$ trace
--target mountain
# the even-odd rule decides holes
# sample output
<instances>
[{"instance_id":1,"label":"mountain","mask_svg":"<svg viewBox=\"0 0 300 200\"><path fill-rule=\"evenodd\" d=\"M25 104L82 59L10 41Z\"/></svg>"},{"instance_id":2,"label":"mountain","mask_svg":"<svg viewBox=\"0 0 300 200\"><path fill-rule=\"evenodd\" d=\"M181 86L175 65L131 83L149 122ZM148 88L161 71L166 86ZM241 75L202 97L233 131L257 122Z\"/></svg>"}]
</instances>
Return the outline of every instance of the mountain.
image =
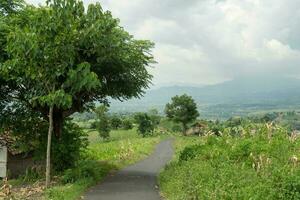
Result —
<instances>
[{"instance_id":1,"label":"mountain","mask_svg":"<svg viewBox=\"0 0 300 200\"><path fill-rule=\"evenodd\" d=\"M184 86L176 86L164 87L147 91L143 98L130 100L125 102L112 101L111 110L114 112L124 112L145 111L152 108L156 108L162 112L166 103L170 101L171 97L185 93L192 96L198 104L200 110L204 115L204 117L219 117L223 118L222 114L227 117L238 114L250 114L248 113L264 110L298 109L300 102L300 79L285 77L263 76L257 76L253 77L242 77L229 81L214 85L198 87Z\"/></svg>"}]
</instances>

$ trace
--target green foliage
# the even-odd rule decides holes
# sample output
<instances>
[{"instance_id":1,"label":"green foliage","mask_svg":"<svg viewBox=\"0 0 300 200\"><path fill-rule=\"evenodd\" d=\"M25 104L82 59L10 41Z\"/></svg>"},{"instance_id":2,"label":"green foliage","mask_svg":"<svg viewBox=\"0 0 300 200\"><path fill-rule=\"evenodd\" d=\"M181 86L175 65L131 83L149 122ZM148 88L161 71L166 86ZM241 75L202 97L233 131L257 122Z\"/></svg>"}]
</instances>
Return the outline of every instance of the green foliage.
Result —
<instances>
[{"instance_id":1,"label":"green foliage","mask_svg":"<svg viewBox=\"0 0 300 200\"><path fill-rule=\"evenodd\" d=\"M229 128L225 128L222 137L212 135L200 138L198 138L198 144L188 145L179 154L179 160L172 162L160 176L160 182L161 188L165 196L169 199L273 199L299 199L300 189L300 168L298 160L299 156L300 140L295 137L290 137L287 130L278 126L272 126L268 124L253 124L242 124L241 128L243 133L239 136L231 136Z\"/></svg>"},{"instance_id":2,"label":"green foliage","mask_svg":"<svg viewBox=\"0 0 300 200\"><path fill-rule=\"evenodd\" d=\"M76 167L66 170L62 178L62 182L65 183L73 183L80 179L90 178L96 181L104 174L108 173L108 169L109 170L114 167L103 168L99 162L92 160L81 160L76 163Z\"/></svg>"},{"instance_id":3,"label":"green foliage","mask_svg":"<svg viewBox=\"0 0 300 200\"><path fill-rule=\"evenodd\" d=\"M168 118L178 123L182 123L183 127L184 135L186 131L188 123L190 123L197 119L199 115L198 111L197 110L197 106L193 99L189 96L185 94L181 96L176 96L172 98L172 102L167 104L165 108L165 112Z\"/></svg>"},{"instance_id":4,"label":"green foliage","mask_svg":"<svg viewBox=\"0 0 300 200\"><path fill-rule=\"evenodd\" d=\"M61 177L61 181L60 185L55 186L49 189L44 193L45 199L62 200L60 199L69 200L78 199L83 193L88 188L92 186L98 182L98 181L103 179L111 170L116 169L116 166L108 163L102 163L98 161L92 160L81 160L77 162L76 167L66 170Z\"/></svg>"},{"instance_id":5,"label":"green foliage","mask_svg":"<svg viewBox=\"0 0 300 200\"><path fill-rule=\"evenodd\" d=\"M90 125L90 128L93 129L97 129L97 121L93 121Z\"/></svg>"},{"instance_id":6,"label":"green foliage","mask_svg":"<svg viewBox=\"0 0 300 200\"><path fill-rule=\"evenodd\" d=\"M61 183L45 191L45 199L62 200L71 200L78 199L90 187L98 183L112 170L116 170L133 163L143 158L151 153L155 144L159 141L159 138L142 138L137 134L135 130L126 131L122 130L115 130L110 134L114 141L96 142L94 141L99 135L95 132L88 133L93 136L90 141L94 143L88 147L88 150L83 152L78 161L73 168L67 170L62 174Z\"/></svg>"},{"instance_id":7,"label":"green foliage","mask_svg":"<svg viewBox=\"0 0 300 200\"><path fill-rule=\"evenodd\" d=\"M148 115L150 116L151 120L155 127L156 127L160 124L161 118L157 109L152 109L148 111Z\"/></svg>"},{"instance_id":8,"label":"green foliage","mask_svg":"<svg viewBox=\"0 0 300 200\"><path fill-rule=\"evenodd\" d=\"M111 136L111 140L103 142L97 142L90 145L86 154L84 158L88 160L100 160L106 162L122 164L129 164L140 159L144 155L148 155L151 151L156 143L159 141L159 137L148 137L144 138L134 130L120 130L112 131Z\"/></svg>"},{"instance_id":9,"label":"green foliage","mask_svg":"<svg viewBox=\"0 0 300 200\"><path fill-rule=\"evenodd\" d=\"M80 153L85 150L88 144L87 135L79 126L72 122L68 120L66 120L63 127L63 134L61 138L53 138L52 145L52 157L51 159L53 164L52 166L53 170L60 172L66 169L73 167L80 157ZM43 136L42 136L40 140L40 144L38 145L38 149L36 149L36 159L44 159L46 154L45 155L46 149L46 142L45 132Z\"/></svg>"},{"instance_id":10,"label":"green foliage","mask_svg":"<svg viewBox=\"0 0 300 200\"><path fill-rule=\"evenodd\" d=\"M269 113L265 114L262 118L263 121L267 123L269 122L273 122L278 116L278 113L272 112L274 113Z\"/></svg>"},{"instance_id":11,"label":"green foliage","mask_svg":"<svg viewBox=\"0 0 300 200\"><path fill-rule=\"evenodd\" d=\"M189 146L185 148L181 153L180 151L179 161L187 161L191 159L193 159L198 156L201 152L201 149L204 148L200 145L191 145L193 146Z\"/></svg>"},{"instance_id":12,"label":"green foliage","mask_svg":"<svg viewBox=\"0 0 300 200\"><path fill-rule=\"evenodd\" d=\"M108 139L111 128L109 117L107 113L108 111L108 109L106 105L104 105L97 107L95 110L95 112L97 116L97 123L96 127L100 135L103 139Z\"/></svg>"},{"instance_id":13,"label":"green foliage","mask_svg":"<svg viewBox=\"0 0 300 200\"><path fill-rule=\"evenodd\" d=\"M133 128L133 123L131 119L128 118L124 118L126 119L123 119L122 124L122 128L125 130L129 130Z\"/></svg>"},{"instance_id":14,"label":"green foliage","mask_svg":"<svg viewBox=\"0 0 300 200\"><path fill-rule=\"evenodd\" d=\"M34 150L39 147L39 142L42 138L47 130L48 123L37 113L29 110L21 104L14 103L9 107L0 111L0 135L4 133L4 131L8 131L10 137L14 139L13 148L21 152L30 152Z\"/></svg>"},{"instance_id":15,"label":"green foliage","mask_svg":"<svg viewBox=\"0 0 300 200\"><path fill-rule=\"evenodd\" d=\"M178 124L174 124L171 129L173 132L182 132L183 130L182 126Z\"/></svg>"},{"instance_id":16,"label":"green foliage","mask_svg":"<svg viewBox=\"0 0 300 200\"><path fill-rule=\"evenodd\" d=\"M105 139L105 140L109 138L110 136L110 134L109 134L111 130L108 118L104 117L98 122L97 127L97 129L101 138Z\"/></svg>"},{"instance_id":17,"label":"green foliage","mask_svg":"<svg viewBox=\"0 0 300 200\"><path fill-rule=\"evenodd\" d=\"M155 128L156 124L155 123L149 114L145 113L136 113L134 117L136 122L138 125L138 129L139 133L144 137L153 134L153 132Z\"/></svg>"},{"instance_id":18,"label":"green foliage","mask_svg":"<svg viewBox=\"0 0 300 200\"><path fill-rule=\"evenodd\" d=\"M19 151L26 153L33 152L36 160L44 160L45 156L46 148L46 136L47 132L48 122L44 120L38 113L28 110L23 105L16 104L8 109L2 111L2 115L0 117L0 125L2 129L6 130L10 130L9 134L14 140L13 147ZM54 171L61 171L65 169L73 166L77 160L81 151L87 146L87 141L86 134L77 125L73 123L69 120L66 120L63 127L63 134L61 138L54 138L52 142L53 166Z\"/></svg>"},{"instance_id":19,"label":"green foliage","mask_svg":"<svg viewBox=\"0 0 300 200\"><path fill-rule=\"evenodd\" d=\"M46 6L37 8L26 6L24 20L21 24L16 24L7 36L6 53L10 56L0 67L1 76L9 80L19 80L15 82L20 86L15 88L18 92L16 97L33 105L42 112L50 104L63 108L64 115L68 115L86 108L90 102L97 100L103 103L107 96L126 99L139 96L143 93L143 89L148 87L151 77L146 68L154 60L149 50L154 46L151 42L133 39L131 35L119 26L119 20L112 17L110 12L104 12L100 4L90 5L86 12L81 1L51 0Z\"/></svg>"},{"instance_id":20,"label":"green foliage","mask_svg":"<svg viewBox=\"0 0 300 200\"><path fill-rule=\"evenodd\" d=\"M150 110L146 113L136 113L134 116L135 121L138 125L138 130L140 134L142 134L143 137L151 135L155 134L154 133L154 131L158 126L160 124L161 116L158 115L158 111L155 109L151 110Z\"/></svg>"},{"instance_id":21,"label":"green foliage","mask_svg":"<svg viewBox=\"0 0 300 200\"><path fill-rule=\"evenodd\" d=\"M87 148L88 143L87 138L87 134L75 124L71 122L66 121L64 126L63 129L63 134L61 138L54 138L53 143L52 149L53 159L52 157L53 163L53 168L58 171L61 171L67 168L73 167L75 163L79 158L80 156L80 152ZM64 159L67 158L69 159Z\"/></svg>"},{"instance_id":22,"label":"green foliage","mask_svg":"<svg viewBox=\"0 0 300 200\"><path fill-rule=\"evenodd\" d=\"M119 116L115 115L114 115L110 117L111 128L115 130L121 128L122 126L122 120Z\"/></svg>"},{"instance_id":23,"label":"green foliage","mask_svg":"<svg viewBox=\"0 0 300 200\"><path fill-rule=\"evenodd\" d=\"M23 7L24 7L24 1L22 0L1 0L0 3L0 16L3 15L3 16L6 15L13 14L15 13Z\"/></svg>"},{"instance_id":24,"label":"green foliage","mask_svg":"<svg viewBox=\"0 0 300 200\"><path fill-rule=\"evenodd\" d=\"M161 119L159 125L160 128L166 131L171 132L182 132L183 130L182 125L175 122L165 117L164 117L162 118Z\"/></svg>"},{"instance_id":25,"label":"green foliage","mask_svg":"<svg viewBox=\"0 0 300 200\"><path fill-rule=\"evenodd\" d=\"M22 181L22 183L32 183L42 178L44 174L44 171L41 170L41 168L30 168L26 169L26 170L25 174L19 177L18 179Z\"/></svg>"}]
</instances>

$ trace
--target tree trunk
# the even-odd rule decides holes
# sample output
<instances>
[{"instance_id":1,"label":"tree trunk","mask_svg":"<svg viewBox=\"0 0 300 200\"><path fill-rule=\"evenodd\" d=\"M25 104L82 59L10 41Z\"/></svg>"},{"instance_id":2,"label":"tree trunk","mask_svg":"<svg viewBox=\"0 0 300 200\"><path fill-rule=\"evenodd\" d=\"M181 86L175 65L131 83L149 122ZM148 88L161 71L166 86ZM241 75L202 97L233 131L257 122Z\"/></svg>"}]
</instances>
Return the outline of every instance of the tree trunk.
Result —
<instances>
[{"instance_id":1,"label":"tree trunk","mask_svg":"<svg viewBox=\"0 0 300 200\"><path fill-rule=\"evenodd\" d=\"M56 137L56 138L60 139L62 134L62 129L64 120L63 113L61 110L58 110L54 109L53 114L53 128L54 134Z\"/></svg>"},{"instance_id":2,"label":"tree trunk","mask_svg":"<svg viewBox=\"0 0 300 200\"><path fill-rule=\"evenodd\" d=\"M50 184L50 175L51 165L50 161L51 151L51 140L53 129L53 106L51 106L49 110L49 123L48 134L47 147L46 164L46 188L48 188Z\"/></svg>"},{"instance_id":3,"label":"tree trunk","mask_svg":"<svg viewBox=\"0 0 300 200\"><path fill-rule=\"evenodd\" d=\"M184 122L183 124L183 135L186 136L187 136L187 131L188 129L186 124Z\"/></svg>"}]
</instances>

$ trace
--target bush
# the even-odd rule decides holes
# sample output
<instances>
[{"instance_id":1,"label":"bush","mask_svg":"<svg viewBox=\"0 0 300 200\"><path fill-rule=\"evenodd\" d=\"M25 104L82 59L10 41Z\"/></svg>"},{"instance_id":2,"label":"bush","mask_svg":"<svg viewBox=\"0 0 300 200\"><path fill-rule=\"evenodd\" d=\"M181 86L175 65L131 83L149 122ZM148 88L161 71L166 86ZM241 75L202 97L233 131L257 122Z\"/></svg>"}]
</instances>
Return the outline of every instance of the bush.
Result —
<instances>
[{"instance_id":1,"label":"bush","mask_svg":"<svg viewBox=\"0 0 300 200\"><path fill-rule=\"evenodd\" d=\"M67 168L74 167L75 163L80 157L80 152L87 147L88 143L87 134L75 124L67 120L63 128L63 133L61 138L60 139L54 138L53 140L52 151L52 155L53 169L60 171L62 171Z\"/></svg>"},{"instance_id":2,"label":"bush","mask_svg":"<svg viewBox=\"0 0 300 200\"><path fill-rule=\"evenodd\" d=\"M87 147L88 143L87 134L77 125L69 120L66 120L63 127L61 138L53 137L51 151L51 157L53 170L60 172L65 170L74 166L76 162L80 157L81 151ZM43 136L38 149L36 151L36 159L41 160L45 159L46 151L46 141L47 137Z\"/></svg>"},{"instance_id":3,"label":"bush","mask_svg":"<svg viewBox=\"0 0 300 200\"><path fill-rule=\"evenodd\" d=\"M188 161L188 160L196 158L198 154L199 155L201 153L201 149L204 148L200 145L194 145L186 147L185 148L184 150L180 152L179 160L182 161Z\"/></svg>"},{"instance_id":4,"label":"bush","mask_svg":"<svg viewBox=\"0 0 300 200\"><path fill-rule=\"evenodd\" d=\"M122 126L124 130L129 130L133 128L133 124L131 120L129 119L124 119L122 122Z\"/></svg>"},{"instance_id":5,"label":"bush","mask_svg":"<svg viewBox=\"0 0 300 200\"><path fill-rule=\"evenodd\" d=\"M36 166L36 167L27 168L25 174L19 177L22 181L23 182L25 183L30 182L34 182L40 179L44 176L44 167L40 166Z\"/></svg>"},{"instance_id":6,"label":"bush","mask_svg":"<svg viewBox=\"0 0 300 200\"><path fill-rule=\"evenodd\" d=\"M90 128L91 129L96 129L97 127L97 121L93 121L92 123L91 121Z\"/></svg>"},{"instance_id":7,"label":"bush","mask_svg":"<svg viewBox=\"0 0 300 200\"><path fill-rule=\"evenodd\" d=\"M119 127L120 129L122 125L122 121L121 118L116 115L113 115L110 119L111 128L115 130L119 129Z\"/></svg>"},{"instance_id":8,"label":"bush","mask_svg":"<svg viewBox=\"0 0 300 200\"><path fill-rule=\"evenodd\" d=\"M178 124L174 124L172 127L172 131L175 132L182 132L183 130L182 126Z\"/></svg>"},{"instance_id":9,"label":"bush","mask_svg":"<svg viewBox=\"0 0 300 200\"><path fill-rule=\"evenodd\" d=\"M110 133L111 129L108 118L104 117L97 123L97 129L101 138L105 139L105 140L109 138L110 137Z\"/></svg>"},{"instance_id":10,"label":"bush","mask_svg":"<svg viewBox=\"0 0 300 200\"><path fill-rule=\"evenodd\" d=\"M98 121L96 126L97 130L99 133L100 137L102 137L104 139L108 139L110 135L109 135L111 128L110 120L107 113L108 111L108 107L105 105L101 105L95 109L95 112L97 116Z\"/></svg>"},{"instance_id":11,"label":"bush","mask_svg":"<svg viewBox=\"0 0 300 200\"><path fill-rule=\"evenodd\" d=\"M155 128L155 124L152 120L151 116L150 116L146 113L137 113L135 116L136 123L138 124L138 130L140 134L144 137L150 135L152 135Z\"/></svg>"},{"instance_id":12,"label":"bush","mask_svg":"<svg viewBox=\"0 0 300 200\"><path fill-rule=\"evenodd\" d=\"M62 182L65 183L72 183L77 181L78 180L87 178L91 178L95 180L97 180L97 179L99 172L101 169L99 162L90 160L80 160L76 165L76 167L66 170L62 178Z\"/></svg>"}]
</instances>

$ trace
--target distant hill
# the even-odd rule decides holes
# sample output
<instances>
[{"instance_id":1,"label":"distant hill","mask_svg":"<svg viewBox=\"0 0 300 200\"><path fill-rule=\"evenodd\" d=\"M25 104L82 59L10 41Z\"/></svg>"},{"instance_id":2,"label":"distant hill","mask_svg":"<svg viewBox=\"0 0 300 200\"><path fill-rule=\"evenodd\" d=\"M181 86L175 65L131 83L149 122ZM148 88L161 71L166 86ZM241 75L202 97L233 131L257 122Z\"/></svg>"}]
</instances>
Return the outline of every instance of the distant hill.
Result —
<instances>
[{"instance_id":1,"label":"distant hill","mask_svg":"<svg viewBox=\"0 0 300 200\"><path fill-rule=\"evenodd\" d=\"M153 108L163 111L165 104L170 101L171 97L185 93L192 96L197 103L202 114L202 116L210 118L218 118L229 117L233 115L242 115L254 112L266 110L297 109L300 104L300 79L280 77L255 76L257 77L243 77L222 83L210 86L197 87L185 86L176 86L164 87L157 89L148 91L143 98L130 100L125 102L112 101L111 111L116 112L122 111L125 112L144 111Z\"/></svg>"}]
</instances>

